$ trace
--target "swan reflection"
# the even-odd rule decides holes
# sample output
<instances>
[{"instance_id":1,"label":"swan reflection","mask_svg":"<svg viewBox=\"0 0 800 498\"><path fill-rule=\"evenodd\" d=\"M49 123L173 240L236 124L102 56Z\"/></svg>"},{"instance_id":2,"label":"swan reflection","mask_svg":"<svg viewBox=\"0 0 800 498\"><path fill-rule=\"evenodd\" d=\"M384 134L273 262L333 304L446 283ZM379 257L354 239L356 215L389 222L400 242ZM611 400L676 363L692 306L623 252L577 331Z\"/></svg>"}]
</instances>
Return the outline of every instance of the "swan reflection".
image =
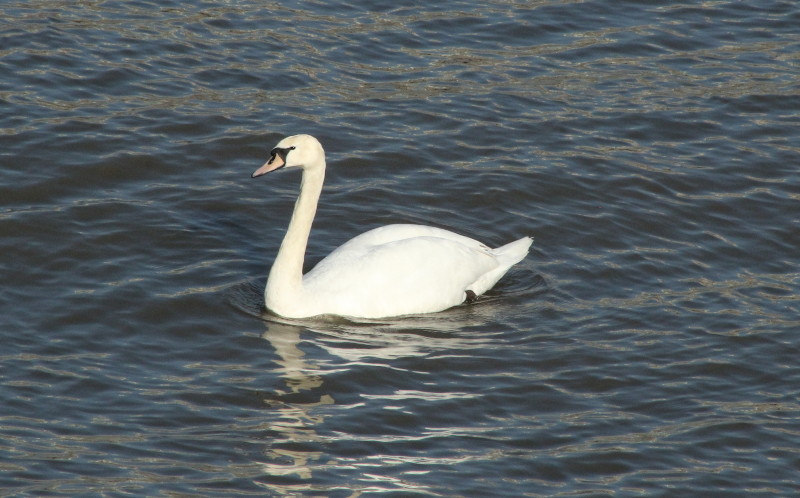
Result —
<instances>
[{"instance_id":1,"label":"swan reflection","mask_svg":"<svg viewBox=\"0 0 800 498\"><path fill-rule=\"evenodd\" d=\"M318 445L321 440L314 427L324 422L325 416L314 411L317 406L334 404L334 399L328 394L322 394L317 397L293 399L290 395L317 389L324 383L317 371L316 367L305 359L305 353L299 348L301 327L271 322L262 337L269 341L280 359L275 360L279 366L275 370L284 380L287 389L276 389L275 395L264 399L277 414L277 418L269 427L280 435L271 441L267 454L273 462L263 464L266 473L271 476L294 476L306 481L312 477L311 464L322 456L323 452L306 449L311 445ZM289 494L309 487L305 485L269 484L271 489L282 494Z\"/></svg>"},{"instance_id":2,"label":"swan reflection","mask_svg":"<svg viewBox=\"0 0 800 498\"><path fill-rule=\"evenodd\" d=\"M348 419L352 423L352 411L362 405L395 405L415 400L438 400L476 396L466 392L430 393L425 390L402 390L374 393L369 388L369 381L355 384L354 389L343 393L341 384L349 373L397 371L411 375L416 373L406 369L411 364L398 361L416 357L421 362L444 353L486 350L495 347L509 328L507 321L519 307L509 302L514 293L507 288L502 296L486 295L477 304L459 307L436 314L410 316L394 319L349 319L338 317L321 317L299 320L282 318L268 313L261 314L259 305L239 306L264 319L266 328L262 336L276 353L273 370L280 378L280 384L264 397L271 414L270 429L276 431L267 443L264 484L276 495L295 495L301 491L327 492L325 485L314 480L314 473L335 472L339 469L369 468L373 479L378 454L366 459L332 455L331 451L345 439L351 444L363 443L368 446L376 436L362 436L349 432L340 423ZM424 485L405 480L401 483L394 482L385 489L372 482L364 486L382 490L414 489L425 493ZM253 295L260 297L259 288L247 286L241 302L254 302ZM384 444L394 442L399 435L387 435ZM339 413L344 416L337 424L330 421ZM425 438L425 433L402 437ZM338 382L325 382L337 375Z\"/></svg>"}]
</instances>

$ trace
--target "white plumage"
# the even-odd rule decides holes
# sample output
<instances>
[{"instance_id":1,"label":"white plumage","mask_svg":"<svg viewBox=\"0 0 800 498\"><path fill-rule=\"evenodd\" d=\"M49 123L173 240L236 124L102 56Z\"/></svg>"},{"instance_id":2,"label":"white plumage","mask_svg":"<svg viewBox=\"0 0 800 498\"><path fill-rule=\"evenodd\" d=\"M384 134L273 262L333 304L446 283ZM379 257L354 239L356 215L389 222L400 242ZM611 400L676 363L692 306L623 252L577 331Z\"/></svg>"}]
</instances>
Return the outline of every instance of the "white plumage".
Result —
<instances>
[{"instance_id":1,"label":"white plumage","mask_svg":"<svg viewBox=\"0 0 800 498\"><path fill-rule=\"evenodd\" d=\"M464 302L472 292L475 297L488 290L515 264L525 257L532 242L530 236L493 249L473 239L434 227L404 224L388 225L365 232L337 248L304 276L302 268L307 243L323 183L326 164L323 148L316 139L308 135L296 135L284 139L272 150L270 160L252 174L254 178L283 167L301 167L303 171L300 193L286 234L269 275L265 291L265 305L274 313L289 318L300 318L326 314L366 318L376 318L441 311Z\"/></svg>"}]
</instances>

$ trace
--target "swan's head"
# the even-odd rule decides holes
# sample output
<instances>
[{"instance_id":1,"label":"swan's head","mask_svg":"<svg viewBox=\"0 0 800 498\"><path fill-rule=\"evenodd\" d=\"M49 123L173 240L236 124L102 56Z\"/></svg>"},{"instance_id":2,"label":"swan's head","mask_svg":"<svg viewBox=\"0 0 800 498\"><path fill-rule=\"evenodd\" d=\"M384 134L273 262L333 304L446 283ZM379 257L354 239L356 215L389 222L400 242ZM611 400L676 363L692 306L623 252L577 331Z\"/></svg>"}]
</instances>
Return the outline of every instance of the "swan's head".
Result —
<instances>
[{"instance_id":1,"label":"swan's head","mask_svg":"<svg viewBox=\"0 0 800 498\"><path fill-rule=\"evenodd\" d=\"M300 167L304 169L311 169L324 168L325 163L324 158L324 151L319 141L311 135L295 135L283 139L271 150L269 160L252 174L253 178L257 177L276 170L282 168Z\"/></svg>"}]
</instances>

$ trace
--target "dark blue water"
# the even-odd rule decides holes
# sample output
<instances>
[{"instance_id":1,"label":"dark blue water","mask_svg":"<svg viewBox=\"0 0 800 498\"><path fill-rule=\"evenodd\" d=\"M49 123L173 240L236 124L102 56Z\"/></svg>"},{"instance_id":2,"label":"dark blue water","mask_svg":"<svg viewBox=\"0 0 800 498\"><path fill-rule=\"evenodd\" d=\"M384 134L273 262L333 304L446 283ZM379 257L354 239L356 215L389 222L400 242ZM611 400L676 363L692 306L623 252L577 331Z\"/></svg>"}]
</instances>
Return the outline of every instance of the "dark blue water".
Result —
<instances>
[{"instance_id":1,"label":"dark blue water","mask_svg":"<svg viewBox=\"0 0 800 498\"><path fill-rule=\"evenodd\" d=\"M0 10L0 495L532 496L789 496L800 492L800 21L800 3L786 1L696 2L334 2L8 1ZM310 265L356 234L385 223L435 224L497 245L530 234L536 238L529 256L477 303L433 315L380 321L282 320L263 312L262 287L289 218L300 178L289 172L252 181L249 176L281 137L297 133L315 134L328 151L329 172L307 254Z\"/></svg>"}]
</instances>

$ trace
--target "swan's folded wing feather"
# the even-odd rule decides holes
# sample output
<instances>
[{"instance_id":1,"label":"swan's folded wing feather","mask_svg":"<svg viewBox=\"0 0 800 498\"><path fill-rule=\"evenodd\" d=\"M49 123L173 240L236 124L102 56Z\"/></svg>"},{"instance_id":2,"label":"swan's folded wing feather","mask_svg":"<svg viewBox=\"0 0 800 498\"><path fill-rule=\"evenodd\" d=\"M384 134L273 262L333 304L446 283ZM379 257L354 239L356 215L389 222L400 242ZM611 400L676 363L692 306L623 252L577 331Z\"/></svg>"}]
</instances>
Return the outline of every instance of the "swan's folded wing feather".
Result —
<instances>
[{"instance_id":1,"label":"swan's folded wing feather","mask_svg":"<svg viewBox=\"0 0 800 498\"><path fill-rule=\"evenodd\" d=\"M303 278L304 290L323 302L322 308L337 309L338 313L362 316L381 316L439 311L463 302L466 289L483 275L496 269L499 263L489 249L484 246L477 247L441 237L422 236L396 240L382 244L345 244L321 262Z\"/></svg>"}]
</instances>

